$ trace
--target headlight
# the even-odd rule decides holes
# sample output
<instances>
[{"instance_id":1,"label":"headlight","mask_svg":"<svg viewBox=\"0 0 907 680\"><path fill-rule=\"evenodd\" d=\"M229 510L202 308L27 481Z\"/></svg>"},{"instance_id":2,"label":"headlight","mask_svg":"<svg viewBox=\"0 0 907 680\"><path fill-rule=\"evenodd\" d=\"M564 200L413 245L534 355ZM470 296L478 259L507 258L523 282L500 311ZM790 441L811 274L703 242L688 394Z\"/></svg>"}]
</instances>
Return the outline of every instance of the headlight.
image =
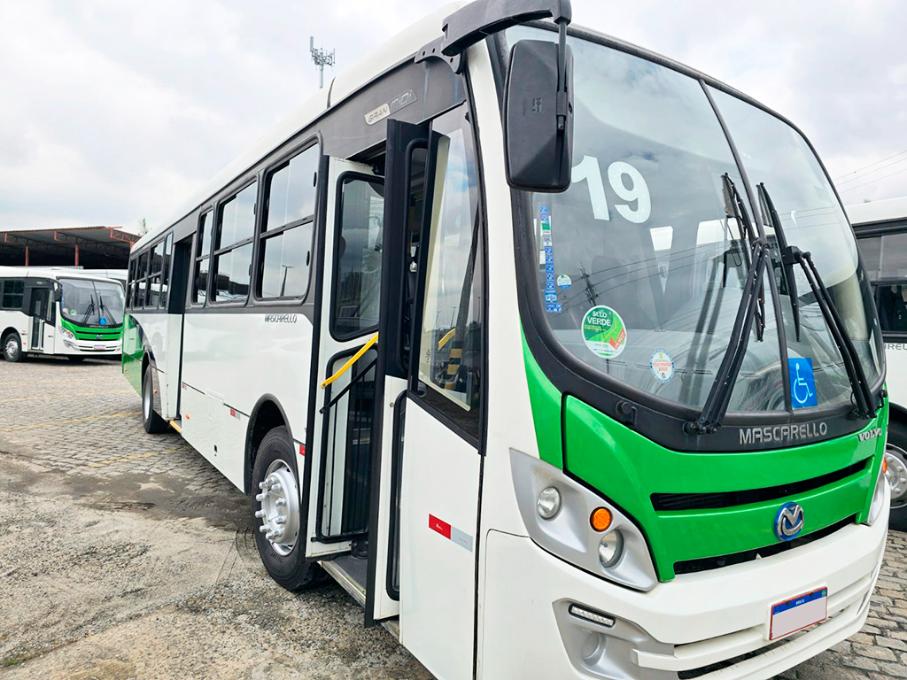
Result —
<instances>
[{"instance_id":1,"label":"headlight","mask_svg":"<svg viewBox=\"0 0 907 680\"><path fill-rule=\"evenodd\" d=\"M511 449L511 464L513 481L521 515L531 539L545 550L591 573L628 587L643 591L651 590L658 582L647 543L640 529L625 515L597 494L571 479L555 467L527 454Z\"/></svg>"},{"instance_id":2,"label":"headlight","mask_svg":"<svg viewBox=\"0 0 907 680\"><path fill-rule=\"evenodd\" d=\"M888 483L886 473L886 462L883 457L883 462L875 488L868 517L868 524L873 525L878 519L885 508L890 503L889 496Z\"/></svg>"},{"instance_id":3,"label":"headlight","mask_svg":"<svg viewBox=\"0 0 907 680\"><path fill-rule=\"evenodd\" d=\"M75 340L75 337L73 333L69 330L64 328L63 330L62 328L62 334L64 338L71 340Z\"/></svg>"},{"instance_id":4,"label":"headlight","mask_svg":"<svg viewBox=\"0 0 907 680\"><path fill-rule=\"evenodd\" d=\"M551 486L544 489L539 493L537 504L537 511L540 517L544 519L551 519L558 513L561 503L560 493L556 487Z\"/></svg>"}]
</instances>

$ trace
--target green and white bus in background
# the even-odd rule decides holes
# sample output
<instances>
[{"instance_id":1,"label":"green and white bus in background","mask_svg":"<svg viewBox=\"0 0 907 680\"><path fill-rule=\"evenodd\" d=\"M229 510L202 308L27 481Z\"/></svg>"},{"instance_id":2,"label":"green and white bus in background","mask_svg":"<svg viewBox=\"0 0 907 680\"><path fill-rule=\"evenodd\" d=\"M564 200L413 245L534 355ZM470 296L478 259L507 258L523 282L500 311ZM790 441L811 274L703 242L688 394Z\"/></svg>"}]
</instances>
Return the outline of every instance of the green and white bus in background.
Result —
<instances>
[{"instance_id":1,"label":"green and white bus in background","mask_svg":"<svg viewBox=\"0 0 907 680\"><path fill-rule=\"evenodd\" d=\"M871 293L842 204L808 141L791 123L734 89L665 57L587 29L571 27L567 0L478 0L419 21L320 92L132 248L122 370L141 395L146 431L174 429L247 496L261 561L278 584L296 591L328 573L363 606L365 624L381 623L436 676L443 678L768 678L857 633L864 622L886 542L890 492L882 470L888 418L883 344Z\"/></svg>"},{"instance_id":2,"label":"green and white bus in background","mask_svg":"<svg viewBox=\"0 0 907 680\"><path fill-rule=\"evenodd\" d=\"M888 479L891 488L892 502L890 526L907 531L907 197L869 202L848 206L847 211L857 237L857 242L876 303L888 362L887 385L891 402L890 419L886 454Z\"/></svg>"},{"instance_id":3,"label":"green and white bus in background","mask_svg":"<svg viewBox=\"0 0 907 680\"><path fill-rule=\"evenodd\" d=\"M89 356L120 356L124 314L124 294L122 283L83 270L27 267L0 267L0 345L4 359L13 362L21 361L28 354L65 356L74 361L80 361Z\"/></svg>"}]
</instances>

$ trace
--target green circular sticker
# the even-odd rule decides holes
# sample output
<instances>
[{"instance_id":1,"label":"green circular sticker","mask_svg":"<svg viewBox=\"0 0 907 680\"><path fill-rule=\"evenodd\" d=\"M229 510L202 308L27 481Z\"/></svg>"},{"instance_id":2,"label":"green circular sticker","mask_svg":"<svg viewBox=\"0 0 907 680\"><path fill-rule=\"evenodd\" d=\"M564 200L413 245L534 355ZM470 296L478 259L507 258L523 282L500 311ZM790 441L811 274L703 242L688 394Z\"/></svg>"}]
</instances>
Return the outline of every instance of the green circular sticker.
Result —
<instances>
[{"instance_id":1,"label":"green circular sticker","mask_svg":"<svg viewBox=\"0 0 907 680\"><path fill-rule=\"evenodd\" d=\"M613 359L620 355L626 346L627 334L623 320L617 312L608 306L597 306L588 310L584 316L582 323L582 332L585 345L596 355L605 359Z\"/></svg>"}]
</instances>

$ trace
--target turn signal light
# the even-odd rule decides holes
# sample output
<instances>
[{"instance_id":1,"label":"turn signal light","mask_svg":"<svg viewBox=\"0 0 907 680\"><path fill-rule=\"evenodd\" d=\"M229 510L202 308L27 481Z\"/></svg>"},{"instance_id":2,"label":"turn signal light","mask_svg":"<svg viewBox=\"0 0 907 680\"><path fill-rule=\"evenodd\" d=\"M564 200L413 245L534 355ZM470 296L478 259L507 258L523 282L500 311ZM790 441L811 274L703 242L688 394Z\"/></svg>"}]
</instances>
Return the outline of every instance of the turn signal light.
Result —
<instances>
[{"instance_id":1,"label":"turn signal light","mask_svg":"<svg viewBox=\"0 0 907 680\"><path fill-rule=\"evenodd\" d=\"M612 520L612 513L606 508L601 507L594 509L590 516L590 523L593 530L600 532L604 532L611 526Z\"/></svg>"},{"instance_id":2,"label":"turn signal light","mask_svg":"<svg viewBox=\"0 0 907 680\"><path fill-rule=\"evenodd\" d=\"M883 457L881 465L881 472L883 475L887 474L888 468L888 462L887 457Z\"/></svg>"}]
</instances>

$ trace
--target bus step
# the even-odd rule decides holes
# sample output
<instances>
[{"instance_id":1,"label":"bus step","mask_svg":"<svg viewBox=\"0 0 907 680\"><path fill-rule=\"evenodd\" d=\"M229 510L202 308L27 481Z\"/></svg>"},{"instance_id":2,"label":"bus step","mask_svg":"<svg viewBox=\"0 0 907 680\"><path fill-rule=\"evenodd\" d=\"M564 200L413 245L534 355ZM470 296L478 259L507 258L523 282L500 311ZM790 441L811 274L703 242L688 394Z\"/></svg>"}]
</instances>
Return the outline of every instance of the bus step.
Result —
<instances>
[{"instance_id":1,"label":"bus step","mask_svg":"<svg viewBox=\"0 0 907 680\"><path fill-rule=\"evenodd\" d=\"M367 561L355 558L349 555L344 555L331 560L326 560L319 563L323 569L335 579L343 589L347 591L360 606L365 606L366 596Z\"/></svg>"}]
</instances>

